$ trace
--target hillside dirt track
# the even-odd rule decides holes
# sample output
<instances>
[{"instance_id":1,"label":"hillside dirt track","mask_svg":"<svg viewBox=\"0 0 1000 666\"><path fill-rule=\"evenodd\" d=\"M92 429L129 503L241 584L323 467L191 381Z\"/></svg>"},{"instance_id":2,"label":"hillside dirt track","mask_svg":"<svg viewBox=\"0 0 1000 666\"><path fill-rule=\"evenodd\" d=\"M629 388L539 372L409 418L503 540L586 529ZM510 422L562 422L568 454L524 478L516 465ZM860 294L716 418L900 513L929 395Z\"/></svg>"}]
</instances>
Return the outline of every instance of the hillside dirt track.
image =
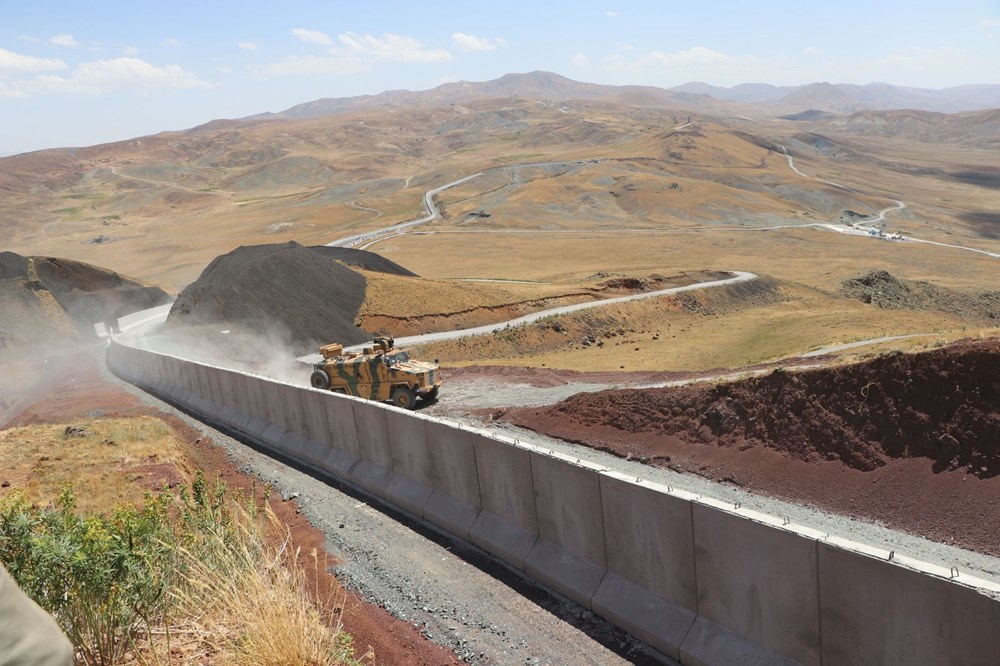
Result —
<instances>
[{"instance_id":1,"label":"hillside dirt track","mask_svg":"<svg viewBox=\"0 0 1000 666\"><path fill-rule=\"evenodd\" d=\"M47 423L58 423L84 416L127 417L149 415L166 421L185 444L184 454L210 479L221 478L229 488L261 494L262 488L260 481L238 469L222 448L179 418L151 407L117 385L103 379L98 368L105 349L91 348L87 350L74 350L72 364L63 363L59 381L49 383L50 389L1 428ZM378 664L441 666L459 663L452 652L426 639L411 624L395 618L382 608L366 602L353 593L346 593L342 623L353 638L359 657L371 646ZM315 548L322 560L326 552L324 534L310 524L294 501L282 501L281 496L272 495L271 504L276 514L289 529L292 541L306 556ZM341 589L337 580L322 567L307 570L309 584L329 595L339 594ZM148 483L167 480L149 478ZM330 557L329 566L337 563ZM0 482L5 480L0 469Z\"/></svg>"},{"instance_id":2,"label":"hillside dirt track","mask_svg":"<svg viewBox=\"0 0 1000 666\"><path fill-rule=\"evenodd\" d=\"M794 372L779 370L768 375L727 384L695 385L669 389L618 390L576 395L549 407L509 410L502 419L543 434L601 449L625 457L737 485L743 488L882 523L942 542L994 555L1000 554L1000 536L995 529L1000 511L995 501L1000 485L1000 339L964 342L920 354L889 354L855 365Z\"/></svg>"}]
</instances>

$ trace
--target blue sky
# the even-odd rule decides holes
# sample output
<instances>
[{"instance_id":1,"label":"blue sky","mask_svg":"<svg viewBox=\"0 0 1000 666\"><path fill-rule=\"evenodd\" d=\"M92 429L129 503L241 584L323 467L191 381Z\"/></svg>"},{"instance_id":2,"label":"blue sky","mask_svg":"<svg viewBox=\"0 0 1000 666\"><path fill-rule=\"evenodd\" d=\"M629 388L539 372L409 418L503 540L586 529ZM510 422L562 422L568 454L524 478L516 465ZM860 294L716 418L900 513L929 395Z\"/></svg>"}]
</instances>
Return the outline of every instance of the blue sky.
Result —
<instances>
[{"instance_id":1,"label":"blue sky","mask_svg":"<svg viewBox=\"0 0 1000 666\"><path fill-rule=\"evenodd\" d=\"M182 0L171 2L0 0L0 154L63 146L86 145L197 125L212 119L280 110L311 99L377 93L387 89L425 89L452 80L489 80L510 72L549 70L578 80L614 84L636 83L668 87L695 80L726 86L747 82L798 84L820 81L866 84L874 81L933 88L976 83L1000 83L1000 0L969 2L784 2L647 1L455 2L366 2Z\"/></svg>"}]
</instances>

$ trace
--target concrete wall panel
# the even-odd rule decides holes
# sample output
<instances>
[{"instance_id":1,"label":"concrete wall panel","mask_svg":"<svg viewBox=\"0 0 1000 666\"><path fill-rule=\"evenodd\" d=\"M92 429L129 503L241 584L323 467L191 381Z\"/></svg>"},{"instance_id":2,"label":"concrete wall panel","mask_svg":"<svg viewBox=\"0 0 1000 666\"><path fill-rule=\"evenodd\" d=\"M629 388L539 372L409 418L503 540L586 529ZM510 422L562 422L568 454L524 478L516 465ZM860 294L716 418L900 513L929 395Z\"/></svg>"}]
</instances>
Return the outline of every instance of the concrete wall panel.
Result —
<instances>
[{"instance_id":1,"label":"concrete wall panel","mask_svg":"<svg viewBox=\"0 0 1000 666\"><path fill-rule=\"evenodd\" d=\"M243 375L235 372L219 368L211 368L210 380L214 391L213 400L222 406L225 410L232 411L238 409L238 404L237 395L241 390L240 386L243 381Z\"/></svg>"},{"instance_id":2,"label":"concrete wall panel","mask_svg":"<svg viewBox=\"0 0 1000 666\"><path fill-rule=\"evenodd\" d=\"M358 457L349 452L332 447L327 448L326 456L321 464L321 468L329 472L339 478L346 481L350 481L353 470L360 461ZM316 440L307 440L311 442Z\"/></svg>"},{"instance_id":3,"label":"concrete wall panel","mask_svg":"<svg viewBox=\"0 0 1000 666\"><path fill-rule=\"evenodd\" d=\"M426 420L427 448L430 465L431 483L434 491L423 506L423 515L426 520L465 540L470 540L469 532L480 512L481 501L474 445L472 432L456 424Z\"/></svg>"},{"instance_id":4,"label":"concrete wall panel","mask_svg":"<svg viewBox=\"0 0 1000 666\"><path fill-rule=\"evenodd\" d=\"M426 520L466 541L471 540L470 532L481 511L480 507L463 502L449 495L435 490L429 496L423 506L423 516ZM523 560L524 556L519 559Z\"/></svg>"},{"instance_id":5,"label":"concrete wall panel","mask_svg":"<svg viewBox=\"0 0 1000 666\"><path fill-rule=\"evenodd\" d=\"M709 621L731 630L757 644L786 656L806 666L820 663L819 647L818 580L816 541L775 527L768 526L696 501L693 505L694 535L699 614Z\"/></svg>"},{"instance_id":6,"label":"concrete wall panel","mask_svg":"<svg viewBox=\"0 0 1000 666\"><path fill-rule=\"evenodd\" d=\"M189 392L193 393L197 392L197 379L196 375L197 369L196 365L182 362L178 372L178 378L177 383L183 388Z\"/></svg>"},{"instance_id":7,"label":"concrete wall panel","mask_svg":"<svg viewBox=\"0 0 1000 666\"><path fill-rule=\"evenodd\" d=\"M385 498L414 515L421 516L423 507L431 494L431 465L427 448L425 420L416 415L396 409L386 409L385 413L392 458L392 468L394 473L385 486L384 493Z\"/></svg>"},{"instance_id":8,"label":"concrete wall panel","mask_svg":"<svg viewBox=\"0 0 1000 666\"><path fill-rule=\"evenodd\" d=\"M822 621L823 663L866 665L952 664L977 665L997 664L1000 659L1000 602L973 589L819 541L820 609Z\"/></svg>"},{"instance_id":9,"label":"concrete wall panel","mask_svg":"<svg viewBox=\"0 0 1000 666\"><path fill-rule=\"evenodd\" d=\"M212 389L208 378L209 370L206 366L199 364L193 364L194 371L193 376L194 389L191 390L202 398L211 400Z\"/></svg>"},{"instance_id":10,"label":"concrete wall panel","mask_svg":"<svg viewBox=\"0 0 1000 666\"><path fill-rule=\"evenodd\" d=\"M391 470L376 463L362 459L353 468L350 473L350 478L351 482L369 492L379 497L384 497L384 490L392 475Z\"/></svg>"},{"instance_id":11,"label":"concrete wall panel","mask_svg":"<svg viewBox=\"0 0 1000 666\"><path fill-rule=\"evenodd\" d=\"M282 384L281 397L285 417L284 424L286 430L305 436L307 431L305 413L303 401L306 392L305 388Z\"/></svg>"},{"instance_id":12,"label":"concrete wall panel","mask_svg":"<svg viewBox=\"0 0 1000 666\"><path fill-rule=\"evenodd\" d=\"M799 663L785 656L770 650L728 629L699 616L694 621L681 646L679 661L686 666L799 666Z\"/></svg>"},{"instance_id":13,"label":"concrete wall panel","mask_svg":"<svg viewBox=\"0 0 1000 666\"><path fill-rule=\"evenodd\" d=\"M474 543L520 569L524 569L526 559L537 541L538 527L531 470L531 459L528 450L476 433L472 436L483 509L470 529L470 538Z\"/></svg>"},{"instance_id":14,"label":"concrete wall panel","mask_svg":"<svg viewBox=\"0 0 1000 666\"><path fill-rule=\"evenodd\" d=\"M603 568L606 564L603 516L599 475L594 469L575 464L561 457L531 452L531 466L536 502L539 536Z\"/></svg>"},{"instance_id":15,"label":"concrete wall panel","mask_svg":"<svg viewBox=\"0 0 1000 666\"><path fill-rule=\"evenodd\" d=\"M392 458L392 470L414 482L431 488L431 467L426 436L426 420L397 409L386 409L385 412Z\"/></svg>"},{"instance_id":16,"label":"concrete wall panel","mask_svg":"<svg viewBox=\"0 0 1000 666\"><path fill-rule=\"evenodd\" d=\"M423 517L423 508L433 490L428 486L409 479L405 474L393 473L385 484L383 491L384 498L406 511L418 517Z\"/></svg>"},{"instance_id":17,"label":"concrete wall panel","mask_svg":"<svg viewBox=\"0 0 1000 666\"><path fill-rule=\"evenodd\" d=\"M357 459L359 451L354 413L354 403L351 399L335 395L330 392L304 388L300 390L303 411L304 436L310 439L327 442L330 446L348 453Z\"/></svg>"},{"instance_id":18,"label":"concrete wall panel","mask_svg":"<svg viewBox=\"0 0 1000 666\"><path fill-rule=\"evenodd\" d=\"M220 407L225 406L224 397L224 393L220 377L220 373L225 372L221 369L209 366L205 366L205 374L208 387L208 391L205 396L215 403Z\"/></svg>"},{"instance_id":19,"label":"concrete wall panel","mask_svg":"<svg viewBox=\"0 0 1000 666\"><path fill-rule=\"evenodd\" d=\"M535 503L535 492L532 481L531 460L529 451L477 433L473 439L483 509L532 534L538 534L538 524Z\"/></svg>"},{"instance_id":20,"label":"concrete wall panel","mask_svg":"<svg viewBox=\"0 0 1000 666\"><path fill-rule=\"evenodd\" d=\"M591 600L594 611L617 626L674 659L679 661L681 646L697 616L695 611L668 602L651 591L609 571Z\"/></svg>"},{"instance_id":21,"label":"concrete wall panel","mask_svg":"<svg viewBox=\"0 0 1000 666\"><path fill-rule=\"evenodd\" d=\"M665 488L614 472L605 472L600 475L600 483L608 570L647 589L654 594L691 611L697 611L697 595L693 539L692 508L690 501L670 495Z\"/></svg>"},{"instance_id":22,"label":"concrete wall panel","mask_svg":"<svg viewBox=\"0 0 1000 666\"><path fill-rule=\"evenodd\" d=\"M286 387L281 384L263 379L257 379L261 396L262 404L262 409L258 414L270 423L279 426L284 430L286 421L282 399L282 392Z\"/></svg>"},{"instance_id":23,"label":"concrete wall panel","mask_svg":"<svg viewBox=\"0 0 1000 666\"><path fill-rule=\"evenodd\" d=\"M430 462L431 484L435 490L474 507L481 507L481 499L475 449L473 441L473 433L457 424L436 422L428 420L426 424L427 449Z\"/></svg>"},{"instance_id":24,"label":"concrete wall panel","mask_svg":"<svg viewBox=\"0 0 1000 666\"><path fill-rule=\"evenodd\" d=\"M352 401L359 447L359 457L375 464L388 470L392 470L392 456L389 438L386 414L387 408L379 404L368 401Z\"/></svg>"}]
</instances>

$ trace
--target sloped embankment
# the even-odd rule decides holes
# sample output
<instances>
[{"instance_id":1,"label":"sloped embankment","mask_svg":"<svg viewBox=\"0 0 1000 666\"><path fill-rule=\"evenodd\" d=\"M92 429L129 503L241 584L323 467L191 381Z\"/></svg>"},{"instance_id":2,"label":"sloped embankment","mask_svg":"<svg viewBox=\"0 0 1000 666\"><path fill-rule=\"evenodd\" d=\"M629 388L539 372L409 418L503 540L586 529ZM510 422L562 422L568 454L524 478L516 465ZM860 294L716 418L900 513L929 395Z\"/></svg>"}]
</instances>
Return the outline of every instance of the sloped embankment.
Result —
<instances>
[{"instance_id":1,"label":"sloped embankment","mask_svg":"<svg viewBox=\"0 0 1000 666\"><path fill-rule=\"evenodd\" d=\"M1000 475L1000 339L964 342L920 354L891 354L853 365L797 372L778 370L766 376L730 383L647 390L618 390L576 395L556 405L517 414L514 422L548 434L581 442L593 441L594 428L599 428L604 442L626 442L633 447L647 441L650 448L670 448L665 439L676 438L686 442L744 449L763 446L804 461L837 460L854 469L870 471L896 458L930 458L936 470L965 468L980 478Z\"/></svg>"}]
</instances>

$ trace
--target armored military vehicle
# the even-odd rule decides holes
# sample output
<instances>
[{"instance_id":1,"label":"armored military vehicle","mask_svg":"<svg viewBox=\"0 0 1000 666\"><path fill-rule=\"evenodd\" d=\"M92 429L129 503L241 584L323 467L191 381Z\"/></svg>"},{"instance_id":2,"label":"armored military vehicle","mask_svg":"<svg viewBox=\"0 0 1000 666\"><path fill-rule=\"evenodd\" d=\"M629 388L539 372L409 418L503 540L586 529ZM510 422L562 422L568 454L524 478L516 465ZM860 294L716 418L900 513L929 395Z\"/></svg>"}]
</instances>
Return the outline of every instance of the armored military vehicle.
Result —
<instances>
[{"instance_id":1,"label":"armored military vehicle","mask_svg":"<svg viewBox=\"0 0 1000 666\"><path fill-rule=\"evenodd\" d=\"M415 409L417 397L429 402L436 399L442 382L438 364L412 360L407 351L395 349L393 338L380 337L374 339L372 347L364 347L360 353L352 351L345 352L341 344L330 344L319 348L323 360L315 364L309 383L315 388L380 401L391 400L396 406L408 409Z\"/></svg>"}]
</instances>

